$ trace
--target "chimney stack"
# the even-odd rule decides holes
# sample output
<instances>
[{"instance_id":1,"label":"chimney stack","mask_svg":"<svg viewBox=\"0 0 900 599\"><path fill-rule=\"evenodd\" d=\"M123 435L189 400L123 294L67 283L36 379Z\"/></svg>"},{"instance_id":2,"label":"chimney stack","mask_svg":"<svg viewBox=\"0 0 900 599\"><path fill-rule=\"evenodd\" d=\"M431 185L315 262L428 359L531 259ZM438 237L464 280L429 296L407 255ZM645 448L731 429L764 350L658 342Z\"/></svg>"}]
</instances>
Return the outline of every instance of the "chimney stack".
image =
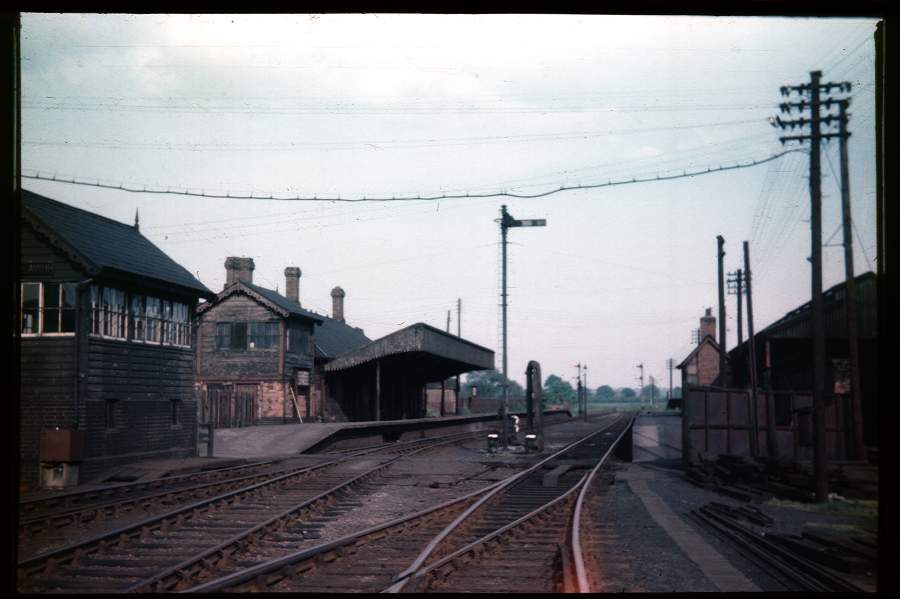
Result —
<instances>
[{"instance_id":1,"label":"chimney stack","mask_svg":"<svg viewBox=\"0 0 900 599\"><path fill-rule=\"evenodd\" d=\"M345 293L343 289L339 287L334 287L331 292L332 302L333 300L332 318L341 322L344 322L343 298L345 297Z\"/></svg>"},{"instance_id":2,"label":"chimney stack","mask_svg":"<svg viewBox=\"0 0 900 599\"><path fill-rule=\"evenodd\" d=\"M698 341L699 344L707 335L711 336L716 341L716 318L711 313L711 308L706 308L705 315L700 320L700 335Z\"/></svg>"},{"instance_id":3,"label":"chimney stack","mask_svg":"<svg viewBox=\"0 0 900 599\"><path fill-rule=\"evenodd\" d=\"M226 274L226 281L225 286L226 288L239 281L253 284L253 272L255 265L252 258L240 257L228 257L225 262Z\"/></svg>"},{"instance_id":4,"label":"chimney stack","mask_svg":"<svg viewBox=\"0 0 900 599\"><path fill-rule=\"evenodd\" d=\"M286 283L285 297L290 300L299 304L299 280L302 274L301 268L293 266L285 268L284 275L285 275Z\"/></svg>"}]
</instances>

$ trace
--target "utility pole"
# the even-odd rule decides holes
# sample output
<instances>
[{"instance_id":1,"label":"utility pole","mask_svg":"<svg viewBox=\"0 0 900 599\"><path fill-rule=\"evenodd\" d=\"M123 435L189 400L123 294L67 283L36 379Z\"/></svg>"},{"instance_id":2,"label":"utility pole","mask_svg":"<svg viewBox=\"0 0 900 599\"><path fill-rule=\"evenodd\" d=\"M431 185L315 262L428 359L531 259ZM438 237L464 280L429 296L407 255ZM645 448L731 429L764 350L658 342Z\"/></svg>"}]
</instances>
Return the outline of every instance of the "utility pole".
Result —
<instances>
[{"instance_id":1,"label":"utility pole","mask_svg":"<svg viewBox=\"0 0 900 599\"><path fill-rule=\"evenodd\" d=\"M749 373L751 408L751 423L753 431L753 437L750 445L753 456L759 455L759 449L757 393L758 382L757 377L757 357L755 343L753 314L752 309L752 272L750 268L749 246L748 241L743 241L744 265L743 277L746 283L748 318L749 352ZM769 396L767 407L767 455L771 457L775 454L774 398Z\"/></svg>"},{"instance_id":2,"label":"utility pole","mask_svg":"<svg viewBox=\"0 0 900 599\"><path fill-rule=\"evenodd\" d=\"M546 226L546 219L515 220L508 212L506 205L502 205L499 222L501 231L502 269L502 282L501 303L502 309L503 379L501 413L503 437L503 446L507 446L510 435L510 429L508 420L509 404L508 361L507 312L507 232L509 228L518 227Z\"/></svg>"},{"instance_id":3,"label":"utility pole","mask_svg":"<svg viewBox=\"0 0 900 599\"><path fill-rule=\"evenodd\" d=\"M743 344L743 330L742 326L743 322L742 311L742 269L736 271L728 274L727 285L728 283L727 294L737 296L737 326L738 348Z\"/></svg>"},{"instance_id":4,"label":"utility pole","mask_svg":"<svg viewBox=\"0 0 900 599\"><path fill-rule=\"evenodd\" d=\"M669 377L670 381L668 399L670 403L673 398L673 376L674 360L671 358L667 360L667 367L669 371Z\"/></svg>"},{"instance_id":5,"label":"utility pole","mask_svg":"<svg viewBox=\"0 0 900 599\"><path fill-rule=\"evenodd\" d=\"M449 335L450 331L451 312L449 309L447 312L446 329L446 331Z\"/></svg>"},{"instance_id":6,"label":"utility pole","mask_svg":"<svg viewBox=\"0 0 900 599\"><path fill-rule=\"evenodd\" d=\"M787 102L780 104L781 113L789 113L795 108L801 111L810 108L810 119L802 118L790 121L782 121L779 116L775 118L775 125L783 128L811 125L810 135L799 135L783 136L779 138L782 143L790 141L810 141L811 253L812 275L812 323L814 438L815 497L818 502L827 502L828 494L827 463L824 412L825 347L822 291L821 186L820 151L821 139L840 137L842 133L821 133L821 123L840 122L840 115L821 116L820 110L823 103L828 109L833 104L838 104L840 100L829 98L821 100L821 92L829 93L833 87L845 93L851 90L850 82L836 83L821 83L822 71L811 71L810 83L794 86L782 86L780 90L782 96L788 96L793 92L799 93L802 98L799 102Z\"/></svg>"},{"instance_id":7,"label":"utility pole","mask_svg":"<svg viewBox=\"0 0 900 599\"><path fill-rule=\"evenodd\" d=\"M655 408L655 379L653 375L649 376L651 395L651 408Z\"/></svg>"},{"instance_id":8,"label":"utility pole","mask_svg":"<svg viewBox=\"0 0 900 599\"><path fill-rule=\"evenodd\" d=\"M839 109L840 159L843 235L845 264L847 321L847 328L849 348L850 385L853 425L853 440L854 454L857 460L866 460L866 450L863 435L862 395L860 384L857 319L857 302L853 255L852 232L852 219L850 199L847 144L850 133L846 130L849 116L846 111L850 101L849 98L838 102Z\"/></svg>"},{"instance_id":9,"label":"utility pole","mask_svg":"<svg viewBox=\"0 0 900 599\"><path fill-rule=\"evenodd\" d=\"M583 365L583 380L584 378L583 391L584 413L583 419L586 423L587 419L588 388L587 383L587 365Z\"/></svg>"},{"instance_id":10,"label":"utility pole","mask_svg":"<svg viewBox=\"0 0 900 599\"><path fill-rule=\"evenodd\" d=\"M460 375L458 374L455 381L455 388L456 408L455 412L458 416L459 412L460 398ZM457 305L457 336L461 338L461 298L458 298Z\"/></svg>"},{"instance_id":11,"label":"utility pole","mask_svg":"<svg viewBox=\"0 0 900 599\"><path fill-rule=\"evenodd\" d=\"M717 235L718 273L719 330L719 337L718 342L721 350L719 354L719 368L720 384L723 386L728 386L726 374L726 360L725 358L727 349L726 338L726 323L724 269L724 239L721 235Z\"/></svg>"},{"instance_id":12,"label":"utility pole","mask_svg":"<svg viewBox=\"0 0 900 599\"><path fill-rule=\"evenodd\" d=\"M574 366L578 369L577 380L577 385L576 392L579 415L583 417L582 394L582 365L579 363Z\"/></svg>"},{"instance_id":13,"label":"utility pole","mask_svg":"<svg viewBox=\"0 0 900 599\"><path fill-rule=\"evenodd\" d=\"M644 382L643 384L644 376L643 371L644 367L642 363L635 367L640 369L640 376L635 379L640 380L639 399L641 406L643 406L643 394Z\"/></svg>"}]
</instances>

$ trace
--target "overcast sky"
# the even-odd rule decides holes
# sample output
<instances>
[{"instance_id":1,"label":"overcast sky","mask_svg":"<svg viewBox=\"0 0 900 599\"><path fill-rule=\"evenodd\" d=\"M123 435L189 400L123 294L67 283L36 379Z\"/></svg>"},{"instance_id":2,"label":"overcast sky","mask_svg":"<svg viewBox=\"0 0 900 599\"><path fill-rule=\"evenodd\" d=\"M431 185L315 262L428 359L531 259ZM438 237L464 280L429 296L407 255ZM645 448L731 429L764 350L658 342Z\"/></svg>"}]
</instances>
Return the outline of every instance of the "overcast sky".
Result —
<instances>
[{"instance_id":1,"label":"overcast sky","mask_svg":"<svg viewBox=\"0 0 900 599\"><path fill-rule=\"evenodd\" d=\"M874 19L477 15L24 15L22 19L22 174L215 193L352 197L507 191L529 194L578 185L695 171L764 159L784 150L768 118L778 114L779 86L808 83L810 70L823 70L823 81L852 81L850 163L857 273L875 268ZM284 267L301 267L300 298L304 307L329 315L331 287L345 289L345 318L373 339L419 321L445 329L448 309L456 332L456 298L462 298L462 335L496 351L500 368L499 208L505 203L515 218L546 218L548 227L510 230L509 360L511 377L523 383L526 361L539 360L544 373L574 379L576 363L588 364L588 385L636 386L637 363L667 386L666 358L684 359L705 307L717 314L716 234L726 238L726 271L742 268L741 242L750 241L757 331L810 298L808 154L792 153L758 166L680 179L556 193L536 199L489 198L407 202L347 203L220 199L144 194L23 178L24 188L130 224L139 208L141 232L215 291L222 289L226 256L249 256L255 260L254 283L284 291ZM828 241L841 222L837 141L823 144L823 240ZM824 250L824 288L844 280L839 231ZM735 296L728 296L728 347L736 342Z\"/></svg>"}]
</instances>

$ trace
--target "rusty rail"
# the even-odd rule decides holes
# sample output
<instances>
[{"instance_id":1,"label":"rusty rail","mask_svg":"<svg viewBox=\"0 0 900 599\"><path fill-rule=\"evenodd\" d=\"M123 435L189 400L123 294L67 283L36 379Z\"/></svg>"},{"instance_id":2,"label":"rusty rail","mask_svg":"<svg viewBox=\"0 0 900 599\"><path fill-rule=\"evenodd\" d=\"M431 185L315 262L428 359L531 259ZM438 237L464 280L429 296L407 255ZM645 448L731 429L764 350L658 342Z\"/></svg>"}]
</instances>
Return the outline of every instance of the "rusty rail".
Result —
<instances>
[{"instance_id":1,"label":"rusty rail","mask_svg":"<svg viewBox=\"0 0 900 599\"><path fill-rule=\"evenodd\" d=\"M607 426L535 465L530 469L511 478L481 498L440 533L420 554L409 568L395 577L395 582L384 592L414 592L421 591L427 577L439 574L445 576L455 569L454 562L467 559L474 563L475 558L490 552L491 545L497 546L505 539L530 529L532 533L542 528L554 529L553 518L558 519L578 497L583 503L584 492L596 472L604 465L606 460L628 431L634 421L631 416L627 425L609 446L596 465L574 485L562 494L539 506L523 516L496 529L466 544L448 555L427 564L428 557L433 556L439 545L468 520L472 519L478 511L516 483L562 453L567 453L620 423L619 418ZM574 546L558 558L566 562L570 554L577 571L585 572L580 547L576 552ZM580 519L580 503L576 503L575 509Z\"/></svg>"},{"instance_id":2,"label":"rusty rail","mask_svg":"<svg viewBox=\"0 0 900 599\"><path fill-rule=\"evenodd\" d=\"M288 555L254 565L243 570L188 589L189 592L256 591L289 591L299 589L309 592L332 592L343 589L378 591L382 589L378 582L367 581L363 590L354 580L360 566L371 564L373 560L381 564L385 584L391 584L390 568L396 562L398 572L410 563L409 546L419 538L431 539L445 529L447 520L455 521L457 514L468 509L487 494L493 494L501 486L505 487L515 480L521 480L523 473L518 473L512 477L499 481L479 490L387 523ZM528 469L534 473L549 460L561 455L606 429L585 436ZM329 579L327 586L315 579Z\"/></svg>"},{"instance_id":3,"label":"rusty rail","mask_svg":"<svg viewBox=\"0 0 900 599\"><path fill-rule=\"evenodd\" d=\"M183 506L160 515L153 516L63 547L31 557L18 563L19 581L24 582L49 574L68 564L73 564L108 547L123 546L131 540L146 538L155 531L167 532L170 528L180 526L193 519L197 520L204 514L232 505L246 497L257 495L270 487L288 484L300 478L304 479L320 470L348 460L352 457L365 456L380 449L367 449L351 456L338 458L324 463L300 468L248 486ZM464 436L470 436L474 433L450 435L449 441L444 438L426 438L400 444L391 444L387 449L404 452L426 449L441 443L455 442Z\"/></svg>"}]
</instances>

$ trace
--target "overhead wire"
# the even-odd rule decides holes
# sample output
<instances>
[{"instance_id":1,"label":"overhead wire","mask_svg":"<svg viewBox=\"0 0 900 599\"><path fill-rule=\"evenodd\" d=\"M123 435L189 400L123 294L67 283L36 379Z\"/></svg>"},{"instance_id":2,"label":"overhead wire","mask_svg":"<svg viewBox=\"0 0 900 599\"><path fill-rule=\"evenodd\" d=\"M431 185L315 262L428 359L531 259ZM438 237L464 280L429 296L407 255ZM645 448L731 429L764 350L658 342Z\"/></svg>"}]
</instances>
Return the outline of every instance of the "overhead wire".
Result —
<instances>
[{"instance_id":1,"label":"overhead wire","mask_svg":"<svg viewBox=\"0 0 900 599\"><path fill-rule=\"evenodd\" d=\"M446 194L403 196L360 197L352 198L338 196L298 195L277 197L275 193L263 194L210 194L202 191L176 190L170 188L148 189L146 185L140 188L130 187L123 183L104 183L97 179L90 181L79 180L75 177L65 178L55 175L51 177L36 173L32 175L22 174L23 178L118 190L134 193L169 195L226 199L321 202L400 202L501 197L531 199L545 197L569 191L594 189L633 184L673 180L738 169L748 168L769 162L791 153L801 151L800 149L788 149L764 158L731 165L722 165L689 172L685 169L679 174L640 178L634 177L630 180L609 181L602 183L570 185L561 185L557 188L531 194L506 191L497 191L480 193Z\"/></svg>"}]
</instances>

